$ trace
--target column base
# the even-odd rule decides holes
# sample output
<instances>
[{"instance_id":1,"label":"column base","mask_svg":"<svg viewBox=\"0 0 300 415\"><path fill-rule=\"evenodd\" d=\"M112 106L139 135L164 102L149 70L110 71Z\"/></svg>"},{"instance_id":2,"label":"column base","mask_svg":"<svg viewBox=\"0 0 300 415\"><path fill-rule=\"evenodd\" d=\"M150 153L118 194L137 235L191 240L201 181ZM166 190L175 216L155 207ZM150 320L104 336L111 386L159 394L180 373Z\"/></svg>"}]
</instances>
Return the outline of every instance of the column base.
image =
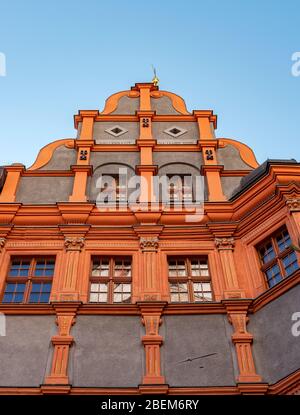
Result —
<instances>
[{"instance_id":1,"label":"column base","mask_svg":"<svg viewBox=\"0 0 300 415\"><path fill-rule=\"evenodd\" d=\"M158 385L165 384L165 378L162 376L147 376L147 375L143 377L143 385Z\"/></svg>"},{"instance_id":2,"label":"column base","mask_svg":"<svg viewBox=\"0 0 300 415\"><path fill-rule=\"evenodd\" d=\"M239 383L241 382L245 383L245 382L249 383L253 383L260 382L262 381L262 377L258 375L254 374L255 375L239 375L237 379L238 384Z\"/></svg>"},{"instance_id":3,"label":"column base","mask_svg":"<svg viewBox=\"0 0 300 415\"><path fill-rule=\"evenodd\" d=\"M169 389L169 385L165 384L161 384L159 385L139 385L139 390L140 394L148 394L146 395L153 394L167 394Z\"/></svg>"}]
</instances>

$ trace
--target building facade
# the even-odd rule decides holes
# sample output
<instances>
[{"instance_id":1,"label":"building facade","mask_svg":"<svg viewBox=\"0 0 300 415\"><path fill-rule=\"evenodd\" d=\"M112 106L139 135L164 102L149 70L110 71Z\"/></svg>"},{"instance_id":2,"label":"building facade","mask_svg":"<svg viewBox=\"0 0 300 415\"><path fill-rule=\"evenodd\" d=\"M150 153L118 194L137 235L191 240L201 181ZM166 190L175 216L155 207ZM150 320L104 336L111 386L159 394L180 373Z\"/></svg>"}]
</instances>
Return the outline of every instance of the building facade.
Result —
<instances>
[{"instance_id":1,"label":"building facade","mask_svg":"<svg viewBox=\"0 0 300 415\"><path fill-rule=\"evenodd\" d=\"M17 163L0 168L0 306L2 335L0 339L0 393L43 394L150 394L300 394L300 388L300 280L298 239L300 232L300 164L293 160L268 160L259 166L253 152L247 145L235 140L216 136L217 118L210 110L188 111L182 98L151 83L138 83L131 89L113 94L106 101L104 110L82 110L74 118L77 137L54 141L42 148L31 168ZM166 178L165 182L157 185L157 178ZM129 186L139 180L137 187Z\"/></svg>"}]
</instances>

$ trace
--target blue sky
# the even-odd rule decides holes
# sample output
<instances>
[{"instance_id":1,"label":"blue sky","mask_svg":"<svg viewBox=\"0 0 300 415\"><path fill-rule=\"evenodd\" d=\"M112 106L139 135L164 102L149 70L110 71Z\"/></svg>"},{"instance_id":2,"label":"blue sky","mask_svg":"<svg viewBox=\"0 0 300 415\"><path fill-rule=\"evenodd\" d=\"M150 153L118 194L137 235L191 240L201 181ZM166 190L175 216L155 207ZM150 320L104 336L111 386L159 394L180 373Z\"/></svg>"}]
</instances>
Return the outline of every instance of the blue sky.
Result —
<instances>
[{"instance_id":1,"label":"blue sky","mask_svg":"<svg viewBox=\"0 0 300 415\"><path fill-rule=\"evenodd\" d=\"M6 55L6 77L0 76L0 122L1 164L21 162L28 166L33 163L40 148L49 142L62 138L74 137L73 116L80 109L103 109L105 99L114 92L130 88L135 82L152 81L151 63L155 65L160 79L160 88L173 91L185 99L188 109L213 109L218 116L217 136L240 140L252 147L260 163L267 158L295 158L300 161L299 131L300 77L291 76L292 54L300 49L300 33L299 29L300 5L299 0L251 0L218 0L212 1L192 0L136 1L66 0L46 2L27 0L3 1L0 6L0 51Z\"/></svg>"}]
</instances>

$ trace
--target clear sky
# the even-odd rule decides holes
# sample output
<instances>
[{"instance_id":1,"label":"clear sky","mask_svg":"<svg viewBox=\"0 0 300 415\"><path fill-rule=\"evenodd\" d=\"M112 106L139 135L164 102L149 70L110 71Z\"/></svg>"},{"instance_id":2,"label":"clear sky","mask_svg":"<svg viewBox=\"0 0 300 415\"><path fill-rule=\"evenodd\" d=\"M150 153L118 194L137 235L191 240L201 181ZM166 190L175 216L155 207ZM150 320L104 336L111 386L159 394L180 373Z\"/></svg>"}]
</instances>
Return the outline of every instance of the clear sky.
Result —
<instances>
[{"instance_id":1,"label":"clear sky","mask_svg":"<svg viewBox=\"0 0 300 415\"><path fill-rule=\"evenodd\" d=\"M252 147L260 163L267 158L295 158L300 161L299 131L300 77L291 76L292 54L300 49L300 0L284 0L204 0L151 0L145 1L123 0L59 0L44 1L32 0L2 0L0 4L0 52L6 56L6 76L0 76L0 121L1 165L19 161L28 166L33 163L40 148L50 142L62 138L75 137L73 115L80 109L103 109L105 99L114 92L130 88L135 82L152 81L151 63L155 65L160 79L160 88L173 91L185 99L188 109L213 109L218 116L217 136L240 140Z\"/></svg>"}]
</instances>

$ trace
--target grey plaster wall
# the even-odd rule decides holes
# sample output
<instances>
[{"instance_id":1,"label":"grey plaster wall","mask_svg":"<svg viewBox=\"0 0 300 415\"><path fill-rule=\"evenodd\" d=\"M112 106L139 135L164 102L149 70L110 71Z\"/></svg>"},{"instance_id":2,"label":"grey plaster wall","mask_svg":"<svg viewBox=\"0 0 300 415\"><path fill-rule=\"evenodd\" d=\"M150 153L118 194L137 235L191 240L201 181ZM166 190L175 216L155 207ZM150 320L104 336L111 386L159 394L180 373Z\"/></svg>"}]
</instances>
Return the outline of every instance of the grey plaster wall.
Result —
<instances>
[{"instance_id":1,"label":"grey plaster wall","mask_svg":"<svg viewBox=\"0 0 300 415\"><path fill-rule=\"evenodd\" d=\"M170 143L174 144L179 143L177 144L186 143L196 143L199 138L199 133L198 124L195 122L179 122L173 121L175 122L152 122L152 132L153 138L157 140L158 143ZM175 126L186 130L188 131L178 137L173 137L163 131Z\"/></svg>"},{"instance_id":2,"label":"grey plaster wall","mask_svg":"<svg viewBox=\"0 0 300 415\"><path fill-rule=\"evenodd\" d=\"M253 352L257 373L263 376L263 380L272 384L287 376L300 368L300 337L293 337L291 329L293 323L292 318L293 313L300 312L300 285L297 285L279 298L268 304L253 315L250 316L250 321L248 325L248 331L253 334L254 338L253 345Z\"/></svg>"},{"instance_id":3,"label":"grey plaster wall","mask_svg":"<svg viewBox=\"0 0 300 415\"><path fill-rule=\"evenodd\" d=\"M126 164L135 169L135 166L140 164L140 152L92 152L90 160L91 165L93 165L94 171L98 167L110 163L122 163Z\"/></svg>"},{"instance_id":4,"label":"grey plaster wall","mask_svg":"<svg viewBox=\"0 0 300 415\"><path fill-rule=\"evenodd\" d=\"M225 170L235 170L239 169L243 170L244 169L248 170L252 168L242 160L239 152L234 146L228 145L224 148L220 148L217 150L217 154L218 164L223 165Z\"/></svg>"},{"instance_id":5,"label":"grey plaster wall","mask_svg":"<svg viewBox=\"0 0 300 415\"><path fill-rule=\"evenodd\" d=\"M151 98L151 110L156 112L157 115L166 114L176 115L181 114L177 111L176 111L172 104L172 102L170 98L166 96L162 96L161 98Z\"/></svg>"},{"instance_id":6,"label":"grey plaster wall","mask_svg":"<svg viewBox=\"0 0 300 415\"><path fill-rule=\"evenodd\" d=\"M162 360L163 368L166 378L166 382L171 386L181 386L185 387L192 386L228 386L235 385L236 368L236 364L230 337L231 333L231 328L224 315L188 315L184 316L165 316L162 328L164 330L165 340L162 349ZM189 358L193 359L211 353L217 353L216 355L184 362L183 361Z\"/></svg>"},{"instance_id":7,"label":"grey plaster wall","mask_svg":"<svg viewBox=\"0 0 300 415\"><path fill-rule=\"evenodd\" d=\"M125 96L124 96L119 100L117 108L111 114L115 115L120 114L135 114L136 111L139 110L139 98L132 98Z\"/></svg>"},{"instance_id":8,"label":"grey plaster wall","mask_svg":"<svg viewBox=\"0 0 300 415\"><path fill-rule=\"evenodd\" d=\"M71 195L73 187L73 177L21 177L18 188L16 196L16 201L27 204L39 204L54 203L62 201L68 201L70 195Z\"/></svg>"},{"instance_id":9,"label":"grey plaster wall","mask_svg":"<svg viewBox=\"0 0 300 415\"><path fill-rule=\"evenodd\" d=\"M128 144L134 144L137 139L138 139L139 135L139 122L122 122L116 121L114 122L98 122L94 123L94 127L93 134L96 144L100 144L104 142L108 142L109 144L114 143L119 143L128 142ZM118 125L128 131L117 137L116 137L105 131L106 130L116 126Z\"/></svg>"},{"instance_id":10,"label":"grey plaster wall","mask_svg":"<svg viewBox=\"0 0 300 415\"><path fill-rule=\"evenodd\" d=\"M224 195L229 199L231 196L233 192L239 185L242 179L242 177L231 177L227 176L229 177L221 177L221 183Z\"/></svg>"},{"instance_id":11,"label":"grey plaster wall","mask_svg":"<svg viewBox=\"0 0 300 415\"><path fill-rule=\"evenodd\" d=\"M71 165L77 164L76 163L77 155L77 151L73 149L69 149L63 145L64 146L59 146L53 153L51 160L44 166L39 170L69 170Z\"/></svg>"},{"instance_id":12,"label":"grey plaster wall","mask_svg":"<svg viewBox=\"0 0 300 415\"><path fill-rule=\"evenodd\" d=\"M138 317L126 316L78 316L77 321L72 330L75 341L73 357L73 372L71 375L71 381L74 386L107 387L131 387L139 385L142 382L144 350L141 341L141 334L142 326Z\"/></svg>"},{"instance_id":13,"label":"grey plaster wall","mask_svg":"<svg viewBox=\"0 0 300 415\"><path fill-rule=\"evenodd\" d=\"M177 152L153 152L153 164L157 165L159 168L164 165L171 163L186 163L192 165L200 171L201 165L203 164L203 160L202 153L198 152Z\"/></svg>"},{"instance_id":14,"label":"grey plaster wall","mask_svg":"<svg viewBox=\"0 0 300 415\"><path fill-rule=\"evenodd\" d=\"M0 387L36 387L43 383L47 367L51 361L53 351L51 343L51 338L56 332L55 318L52 316L6 316L6 336L0 337Z\"/></svg>"}]
</instances>

